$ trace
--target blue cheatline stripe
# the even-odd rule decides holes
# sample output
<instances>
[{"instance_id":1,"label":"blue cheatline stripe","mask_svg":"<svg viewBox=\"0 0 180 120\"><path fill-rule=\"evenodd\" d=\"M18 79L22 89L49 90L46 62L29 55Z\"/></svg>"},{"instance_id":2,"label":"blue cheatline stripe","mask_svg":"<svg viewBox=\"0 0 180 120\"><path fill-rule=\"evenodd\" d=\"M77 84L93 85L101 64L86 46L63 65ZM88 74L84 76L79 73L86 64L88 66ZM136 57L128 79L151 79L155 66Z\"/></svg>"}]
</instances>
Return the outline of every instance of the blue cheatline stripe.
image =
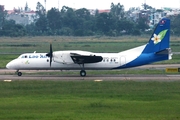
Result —
<instances>
[{"instance_id":1,"label":"blue cheatline stripe","mask_svg":"<svg viewBox=\"0 0 180 120\"><path fill-rule=\"evenodd\" d=\"M148 64L155 62L161 61L164 60L168 60L169 56L168 54L158 54L158 55L153 53L150 53L146 54L141 54L139 57L132 61L124 65L114 68L112 69L120 69L134 67L143 65Z\"/></svg>"}]
</instances>

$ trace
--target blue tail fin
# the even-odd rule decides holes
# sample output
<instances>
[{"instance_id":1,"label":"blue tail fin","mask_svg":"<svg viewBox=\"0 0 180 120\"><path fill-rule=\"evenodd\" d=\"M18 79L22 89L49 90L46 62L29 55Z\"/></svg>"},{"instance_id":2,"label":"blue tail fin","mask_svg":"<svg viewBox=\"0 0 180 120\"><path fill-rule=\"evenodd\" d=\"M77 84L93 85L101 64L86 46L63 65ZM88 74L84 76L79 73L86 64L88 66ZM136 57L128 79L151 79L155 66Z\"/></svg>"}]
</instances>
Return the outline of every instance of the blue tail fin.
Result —
<instances>
[{"instance_id":1,"label":"blue tail fin","mask_svg":"<svg viewBox=\"0 0 180 120\"><path fill-rule=\"evenodd\" d=\"M155 30L154 31L154 32L151 37L148 43L143 51L143 53L154 53L162 51L167 49L168 47L169 49L170 33L170 20L167 18L163 18L157 25Z\"/></svg>"}]
</instances>

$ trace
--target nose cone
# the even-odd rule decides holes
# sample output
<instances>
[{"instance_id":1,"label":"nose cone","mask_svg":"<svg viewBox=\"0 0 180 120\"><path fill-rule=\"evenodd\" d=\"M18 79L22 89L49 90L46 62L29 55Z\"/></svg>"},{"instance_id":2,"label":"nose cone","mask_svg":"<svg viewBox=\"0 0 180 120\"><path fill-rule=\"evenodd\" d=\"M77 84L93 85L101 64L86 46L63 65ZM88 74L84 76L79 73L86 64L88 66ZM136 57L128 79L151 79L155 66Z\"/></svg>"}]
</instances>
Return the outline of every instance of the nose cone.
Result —
<instances>
[{"instance_id":1,"label":"nose cone","mask_svg":"<svg viewBox=\"0 0 180 120\"><path fill-rule=\"evenodd\" d=\"M6 66L7 69L10 69L11 66L9 62Z\"/></svg>"},{"instance_id":2,"label":"nose cone","mask_svg":"<svg viewBox=\"0 0 180 120\"><path fill-rule=\"evenodd\" d=\"M6 66L7 69L11 69L12 67L11 62L9 62Z\"/></svg>"},{"instance_id":3,"label":"nose cone","mask_svg":"<svg viewBox=\"0 0 180 120\"><path fill-rule=\"evenodd\" d=\"M8 69L17 69L17 61L15 60L13 60L7 64L6 67Z\"/></svg>"}]
</instances>

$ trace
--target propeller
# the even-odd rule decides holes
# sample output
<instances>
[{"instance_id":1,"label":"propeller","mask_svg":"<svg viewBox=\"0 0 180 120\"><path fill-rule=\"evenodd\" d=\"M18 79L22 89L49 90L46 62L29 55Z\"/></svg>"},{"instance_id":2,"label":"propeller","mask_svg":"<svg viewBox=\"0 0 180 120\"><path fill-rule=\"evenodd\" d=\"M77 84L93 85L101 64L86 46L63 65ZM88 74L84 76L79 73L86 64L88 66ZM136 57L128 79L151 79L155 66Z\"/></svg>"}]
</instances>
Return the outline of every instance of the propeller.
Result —
<instances>
[{"instance_id":1,"label":"propeller","mask_svg":"<svg viewBox=\"0 0 180 120\"><path fill-rule=\"evenodd\" d=\"M50 42L50 52L45 55L49 57L50 57L50 68L51 66L53 54L52 45Z\"/></svg>"}]
</instances>

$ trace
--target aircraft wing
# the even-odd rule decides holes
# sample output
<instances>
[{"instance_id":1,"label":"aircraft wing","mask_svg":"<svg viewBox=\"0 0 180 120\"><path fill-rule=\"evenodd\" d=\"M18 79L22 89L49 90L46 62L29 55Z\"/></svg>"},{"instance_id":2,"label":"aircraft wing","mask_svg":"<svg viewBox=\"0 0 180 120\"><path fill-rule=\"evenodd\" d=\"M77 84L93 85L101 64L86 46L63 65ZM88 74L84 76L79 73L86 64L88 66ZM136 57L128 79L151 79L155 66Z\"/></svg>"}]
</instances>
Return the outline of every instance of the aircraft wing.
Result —
<instances>
[{"instance_id":1,"label":"aircraft wing","mask_svg":"<svg viewBox=\"0 0 180 120\"><path fill-rule=\"evenodd\" d=\"M70 55L72 59L74 62L74 63L78 64L91 63L96 63L102 61L103 58L101 56L89 55L83 55L75 53L70 53Z\"/></svg>"}]
</instances>

